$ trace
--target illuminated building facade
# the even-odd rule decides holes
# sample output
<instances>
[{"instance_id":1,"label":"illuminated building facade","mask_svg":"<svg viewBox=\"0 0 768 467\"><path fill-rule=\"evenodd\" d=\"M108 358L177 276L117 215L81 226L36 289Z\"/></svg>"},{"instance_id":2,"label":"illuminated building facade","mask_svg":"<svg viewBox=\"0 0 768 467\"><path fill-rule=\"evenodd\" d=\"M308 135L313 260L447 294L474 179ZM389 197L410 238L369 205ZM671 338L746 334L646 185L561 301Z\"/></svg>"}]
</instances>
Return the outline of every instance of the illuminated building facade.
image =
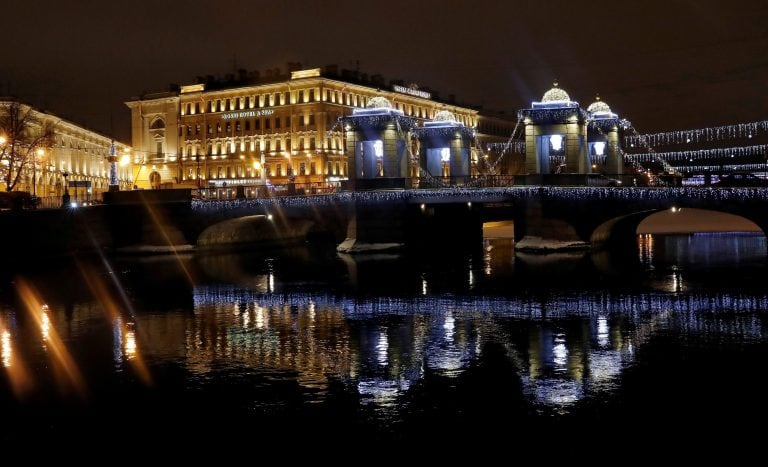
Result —
<instances>
[{"instance_id":1,"label":"illuminated building facade","mask_svg":"<svg viewBox=\"0 0 768 467\"><path fill-rule=\"evenodd\" d=\"M437 101L430 93L412 86L386 85L379 75L368 77L355 72L338 74L334 67L327 67L324 73L320 69L296 70L285 76L273 71L264 76L243 72L239 78L220 83L210 79L166 93L144 95L126 103L132 112L132 142L137 166L136 183L141 188L159 188L176 186L220 188L218 196L235 197L234 187L245 186L243 196L250 196L257 185L281 185L289 182L318 184L347 179L351 168L344 151L344 131L339 118L351 115L354 109L364 109L374 97L385 97L393 108L420 124L434 117L441 110L450 111L465 127L474 128L478 123L478 110Z\"/></svg>"},{"instance_id":2,"label":"illuminated building facade","mask_svg":"<svg viewBox=\"0 0 768 467\"><path fill-rule=\"evenodd\" d=\"M130 153L131 148L108 137L85 128L49 113L36 110L30 106L14 100L0 100L0 113L5 114L12 105L18 104L22 115L27 115L28 126L25 130L31 137L47 128L51 130L51 136L34 151L33 159L25 162L20 181L14 186L13 190L34 193L39 197L60 197L64 192L64 186L68 185L73 199L89 200L97 198L99 194L110 189L110 160L115 161L116 175L116 185L120 189L130 189L133 185L132 171L129 159L122 157ZM8 135L0 134L0 144L6 145L10 144ZM0 190L6 191L6 180L0 180ZM6 131L0 128L0 133Z\"/></svg>"}]
</instances>

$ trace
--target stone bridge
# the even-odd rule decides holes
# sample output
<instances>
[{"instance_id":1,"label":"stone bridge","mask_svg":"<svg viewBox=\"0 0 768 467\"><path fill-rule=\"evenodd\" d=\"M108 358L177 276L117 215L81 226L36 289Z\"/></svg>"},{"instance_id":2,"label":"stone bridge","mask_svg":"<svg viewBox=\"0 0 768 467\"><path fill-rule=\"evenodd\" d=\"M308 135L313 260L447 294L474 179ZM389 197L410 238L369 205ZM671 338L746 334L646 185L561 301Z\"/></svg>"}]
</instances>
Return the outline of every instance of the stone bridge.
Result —
<instances>
[{"instance_id":1,"label":"stone bridge","mask_svg":"<svg viewBox=\"0 0 768 467\"><path fill-rule=\"evenodd\" d=\"M325 195L298 197L223 200L191 200L187 219L179 224L188 242L194 244L211 225L236 227L236 219L263 214L278 236L282 233L328 235L337 240L355 240L352 250L403 245L424 246L448 246L479 245L484 221L514 220L515 237L518 242L527 236L553 240L590 242L595 249L636 249L636 231L640 222L651 214L672 208L698 208L735 214L753 222L766 232L768 228L768 188L710 188L688 187L660 188L636 187L554 187L523 186L499 188L464 188L347 192ZM303 221L310 221L302 226L297 225Z\"/></svg>"}]
</instances>

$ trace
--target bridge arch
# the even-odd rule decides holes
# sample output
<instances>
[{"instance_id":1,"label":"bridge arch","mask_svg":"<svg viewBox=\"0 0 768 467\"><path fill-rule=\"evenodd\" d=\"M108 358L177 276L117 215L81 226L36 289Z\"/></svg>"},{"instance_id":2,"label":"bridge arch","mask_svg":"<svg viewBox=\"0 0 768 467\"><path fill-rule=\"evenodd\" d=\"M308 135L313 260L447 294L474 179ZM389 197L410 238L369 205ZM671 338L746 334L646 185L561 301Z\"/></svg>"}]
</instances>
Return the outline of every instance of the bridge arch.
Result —
<instances>
[{"instance_id":1,"label":"bridge arch","mask_svg":"<svg viewBox=\"0 0 768 467\"><path fill-rule=\"evenodd\" d=\"M765 235L766 231L765 227L760 225L760 221L742 213L736 214L712 209L682 208L673 207L669 209L651 209L620 216L609 220L599 225L593 232L590 239L593 249L599 250L603 249L636 248L636 237L638 233L656 233L661 234L668 233L719 232L731 231L736 232L758 232Z\"/></svg>"}]
</instances>

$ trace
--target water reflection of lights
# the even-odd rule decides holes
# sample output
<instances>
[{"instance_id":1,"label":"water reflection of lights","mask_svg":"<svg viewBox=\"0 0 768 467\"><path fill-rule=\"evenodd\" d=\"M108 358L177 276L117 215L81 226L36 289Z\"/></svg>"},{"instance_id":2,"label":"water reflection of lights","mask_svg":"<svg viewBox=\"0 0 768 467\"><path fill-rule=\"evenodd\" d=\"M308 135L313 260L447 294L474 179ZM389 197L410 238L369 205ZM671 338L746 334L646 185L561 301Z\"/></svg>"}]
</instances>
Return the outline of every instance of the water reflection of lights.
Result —
<instances>
[{"instance_id":1,"label":"water reflection of lights","mask_svg":"<svg viewBox=\"0 0 768 467\"><path fill-rule=\"evenodd\" d=\"M131 360L137 356L137 345L135 332L132 328L125 331L124 350L127 359Z\"/></svg>"},{"instance_id":2,"label":"water reflection of lights","mask_svg":"<svg viewBox=\"0 0 768 467\"><path fill-rule=\"evenodd\" d=\"M486 240L484 249L483 256L484 272L486 276L492 276L492 269L491 262L492 258L491 253L493 247L490 242Z\"/></svg>"},{"instance_id":3,"label":"water reflection of lights","mask_svg":"<svg viewBox=\"0 0 768 467\"><path fill-rule=\"evenodd\" d=\"M40 328L44 347L46 342L50 339L50 328L51 326L50 319L47 312L49 307L46 305L42 305L40 313L40 317L41 321Z\"/></svg>"},{"instance_id":4,"label":"water reflection of lights","mask_svg":"<svg viewBox=\"0 0 768 467\"><path fill-rule=\"evenodd\" d=\"M668 283L668 290L671 292L684 292L684 286L683 279L681 271L674 267L672 272L669 276Z\"/></svg>"},{"instance_id":5,"label":"water reflection of lights","mask_svg":"<svg viewBox=\"0 0 768 467\"><path fill-rule=\"evenodd\" d=\"M410 298L392 297L360 298L331 294L298 292L267 295L218 286L203 286L195 289L195 325L187 349L189 366L200 373L209 371L225 358L257 367L288 369L297 372L299 384L323 389L332 376L355 383L363 403L400 404L396 398L422 378L426 368L448 377L458 376L481 354L482 344L500 335L495 318L516 317L531 321L533 333L543 328L553 329L540 340L509 340L508 352L521 370L524 390L536 403L550 405L556 410L568 410L569 405L585 397L615 388L621 371L633 361L636 348L645 342L659 325L674 319L681 328L702 329L713 324L695 311L759 311L768 307L767 297L720 294L696 295L653 293L629 297L610 294L549 296L546 301L525 299L496 299L434 296ZM239 332L241 323L229 313L233 302L253 313L251 325L263 332ZM722 331L741 335L762 335L761 325L747 316L735 325ZM625 316L634 324L630 328L621 327ZM353 337L356 331L364 333L359 340ZM578 328L572 318L580 315ZM376 322L373 326L353 324ZM211 319L222 325L213 327Z\"/></svg>"},{"instance_id":6,"label":"water reflection of lights","mask_svg":"<svg viewBox=\"0 0 768 467\"><path fill-rule=\"evenodd\" d=\"M12 364L12 356L11 335L9 331L3 328L0 338L0 358L4 367L9 368Z\"/></svg>"},{"instance_id":7,"label":"water reflection of lights","mask_svg":"<svg viewBox=\"0 0 768 467\"><path fill-rule=\"evenodd\" d=\"M388 350L389 346L386 329L382 329L379 334L378 339L376 345L377 358L377 362L381 365L387 365L388 361Z\"/></svg>"},{"instance_id":8,"label":"water reflection of lights","mask_svg":"<svg viewBox=\"0 0 768 467\"><path fill-rule=\"evenodd\" d=\"M608 346L609 342L609 330L607 318L603 317L598 317L597 322L597 342L600 347L604 347Z\"/></svg>"},{"instance_id":9,"label":"water reflection of lights","mask_svg":"<svg viewBox=\"0 0 768 467\"><path fill-rule=\"evenodd\" d=\"M443 328L445 332L444 339L449 342L453 342L454 338L455 320L451 312L446 314L444 323Z\"/></svg>"},{"instance_id":10,"label":"water reflection of lights","mask_svg":"<svg viewBox=\"0 0 768 467\"><path fill-rule=\"evenodd\" d=\"M267 310L260 306L256 306L255 313L255 327L260 330L264 329L267 325L268 321L268 317Z\"/></svg>"},{"instance_id":11,"label":"water reflection of lights","mask_svg":"<svg viewBox=\"0 0 768 467\"><path fill-rule=\"evenodd\" d=\"M570 379L551 378L536 381L534 389L534 395L537 401L548 405L561 406L572 404L584 397L584 389L582 384L578 381Z\"/></svg>"},{"instance_id":12,"label":"water reflection of lights","mask_svg":"<svg viewBox=\"0 0 768 467\"><path fill-rule=\"evenodd\" d=\"M428 291L428 287L427 280L423 278L422 281L422 295L427 295Z\"/></svg>"},{"instance_id":13,"label":"water reflection of lights","mask_svg":"<svg viewBox=\"0 0 768 467\"><path fill-rule=\"evenodd\" d=\"M638 236L638 243L639 259L641 263L652 267L653 260L654 246L654 236L651 234L642 234Z\"/></svg>"},{"instance_id":14,"label":"water reflection of lights","mask_svg":"<svg viewBox=\"0 0 768 467\"><path fill-rule=\"evenodd\" d=\"M567 361L569 353L567 348L564 334L555 334L554 340L552 352L553 352L553 362L556 372L563 372L567 371Z\"/></svg>"},{"instance_id":15,"label":"water reflection of lights","mask_svg":"<svg viewBox=\"0 0 768 467\"><path fill-rule=\"evenodd\" d=\"M410 382L406 379L391 380L382 378L374 378L360 380L357 385L358 392L364 398L362 402L372 402L378 406L383 407L392 406L396 401L397 396L408 390L410 386Z\"/></svg>"}]
</instances>

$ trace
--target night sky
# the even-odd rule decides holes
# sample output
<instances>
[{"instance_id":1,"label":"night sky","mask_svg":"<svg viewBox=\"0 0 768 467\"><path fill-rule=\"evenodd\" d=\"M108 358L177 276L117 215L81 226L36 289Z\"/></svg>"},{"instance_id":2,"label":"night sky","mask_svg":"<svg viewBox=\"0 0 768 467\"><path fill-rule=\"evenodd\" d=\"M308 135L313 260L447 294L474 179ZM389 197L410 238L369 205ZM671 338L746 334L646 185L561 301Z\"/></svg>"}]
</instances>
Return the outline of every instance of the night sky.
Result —
<instances>
[{"instance_id":1,"label":"night sky","mask_svg":"<svg viewBox=\"0 0 768 467\"><path fill-rule=\"evenodd\" d=\"M129 112L122 102L141 93L166 89L170 83L189 84L199 75L223 76L237 68L262 71L298 61L306 68L332 64L432 88L445 97L454 93L458 101L512 114L540 98L556 78L572 98L586 107L598 93L615 111L632 122L640 132L686 129L762 120L768 116L768 2L688 0L590 1L402 1L374 2L352 1L161 1L106 2L102 0L53 1L5 2L2 11L5 48L0 59L0 94L13 95L56 114L129 143Z\"/></svg>"}]
</instances>

